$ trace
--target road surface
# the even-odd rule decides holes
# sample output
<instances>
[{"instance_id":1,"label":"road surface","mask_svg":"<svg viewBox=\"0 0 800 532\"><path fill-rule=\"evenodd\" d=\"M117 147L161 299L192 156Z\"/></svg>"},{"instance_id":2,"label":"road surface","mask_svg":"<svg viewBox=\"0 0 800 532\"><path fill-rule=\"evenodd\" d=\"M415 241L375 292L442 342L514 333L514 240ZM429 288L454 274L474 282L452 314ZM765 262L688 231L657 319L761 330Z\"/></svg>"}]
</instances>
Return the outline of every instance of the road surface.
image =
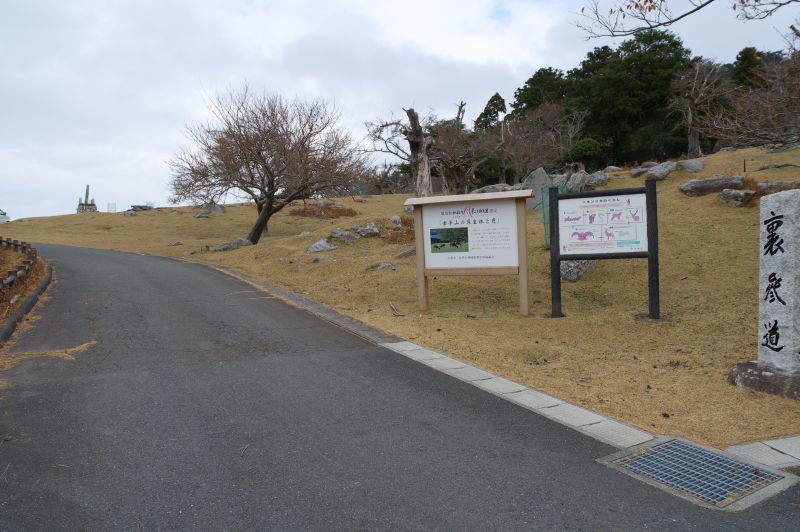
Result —
<instances>
[{"instance_id":1,"label":"road surface","mask_svg":"<svg viewBox=\"0 0 800 532\"><path fill-rule=\"evenodd\" d=\"M738 514L702 508L596 463L615 449L362 339L205 266L134 254L41 245L38 250L53 261L58 275L36 326L20 338L11 354L50 352L90 345L69 358L33 354L0 375L5 382L0 392L0 530L257 530L261 529L674 530L796 530L800 519L800 488L796 487Z\"/></svg>"}]
</instances>

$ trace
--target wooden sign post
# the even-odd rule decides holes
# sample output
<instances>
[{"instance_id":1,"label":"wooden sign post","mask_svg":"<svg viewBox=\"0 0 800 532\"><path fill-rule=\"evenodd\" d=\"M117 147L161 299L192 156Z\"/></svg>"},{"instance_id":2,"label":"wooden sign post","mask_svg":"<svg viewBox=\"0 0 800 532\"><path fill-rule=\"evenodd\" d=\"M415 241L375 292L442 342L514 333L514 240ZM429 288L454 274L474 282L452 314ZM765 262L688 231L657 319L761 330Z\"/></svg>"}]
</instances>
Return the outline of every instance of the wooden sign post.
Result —
<instances>
[{"instance_id":1,"label":"wooden sign post","mask_svg":"<svg viewBox=\"0 0 800 532\"><path fill-rule=\"evenodd\" d=\"M532 189L508 192L412 198L404 203L414 208L419 309L424 312L428 307L430 276L462 275L518 275L520 314L529 314L528 292L527 233L525 200L534 196Z\"/></svg>"}]
</instances>

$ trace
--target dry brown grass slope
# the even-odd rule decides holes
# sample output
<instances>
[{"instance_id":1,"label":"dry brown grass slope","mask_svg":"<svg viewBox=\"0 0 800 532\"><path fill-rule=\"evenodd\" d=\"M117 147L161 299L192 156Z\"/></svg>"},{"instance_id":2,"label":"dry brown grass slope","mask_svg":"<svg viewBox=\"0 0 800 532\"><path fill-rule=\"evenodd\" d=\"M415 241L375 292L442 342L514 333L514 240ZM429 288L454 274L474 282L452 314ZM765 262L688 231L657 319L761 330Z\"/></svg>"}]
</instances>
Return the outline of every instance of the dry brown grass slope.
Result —
<instances>
[{"instance_id":1,"label":"dry brown grass slope","mask_svg":"<svg viewBox=\"0 0 800 532\"><path fill-rule=\"evenodd\" d=\"M416 313L414 258L395 259L412 244L387 242L381 238L362 239L326 254L319 264L304 250L313 242L328 235L331 229L374 220L388 227L387 217L401 213L405 196L377 196L362 204L345 197L336 203L357 210L356 217L330 220L297 217L283 211L270 223L270 233L258 245L224 253L199 251L246 233L255 215L254 207L234 206L207 219L194 219L192 208L159 209L130 218L117 214L86 214L17 221L3 227L3 234L31 241L154 253L225 265L316 300L378 328L457 357L549 393L654 432L678 435L716 446L800 433L800 403L729 386L724 379L735 362L756 358L758 285L758 207L734 209L719 204L715 195L689 199L676 188L686 180L715 174L740 175L746 158L749 177L759 181L800 178L798 167L754 172L759 166L780 162L800 163L800 150L779 154L750 149L704 157L706 168L697 175L676 171L658 185L660 231L662 311L672 322L652 325L634 319L648 310L645 260L602 261L577 283L564 283L563 304L566 318L550 320L549 262L538 212L528 214L531 317L518 315L515 278L437 278L432 283L430 312ZM611 179L608 188L640 186L642 182L622 172ZM367 271L368 266L383 261L395 262L397 270ZM387 303L392 302L407 315L395 317ZM167 248L167 243L178 240L185 245Z\"/></svg>"}]
</instances>

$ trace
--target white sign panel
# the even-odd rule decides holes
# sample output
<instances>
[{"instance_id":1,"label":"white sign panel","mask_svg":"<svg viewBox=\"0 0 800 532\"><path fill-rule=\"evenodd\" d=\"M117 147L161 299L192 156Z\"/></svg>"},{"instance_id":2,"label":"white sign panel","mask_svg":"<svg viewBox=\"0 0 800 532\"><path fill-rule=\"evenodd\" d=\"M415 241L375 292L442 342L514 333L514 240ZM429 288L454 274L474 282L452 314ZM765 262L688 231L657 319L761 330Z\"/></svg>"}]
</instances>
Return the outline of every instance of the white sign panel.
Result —
<instances>
[{"instance_id":1,"label":"white sign panel","mask_svg":"<svg viewBox=\"0 0 800 532\"><path fill-rule=\"evenodd\" d=\"M646 208L646 194L636 194L566 199L559 199L559 242L561 255L627 253L648 251Z\"/></svg>"},{"instance_id":2,"label":"white sign panel","mask_svg":"<svg viewBox=\"0 0 800 532\"><path fill-rule=\"evenodd\" d=\"M518 267L517 226L515 199L507 199L423 205L423 226L425 246L425 265L429 268L459 268Z\"/></svg>"}]
</instances>

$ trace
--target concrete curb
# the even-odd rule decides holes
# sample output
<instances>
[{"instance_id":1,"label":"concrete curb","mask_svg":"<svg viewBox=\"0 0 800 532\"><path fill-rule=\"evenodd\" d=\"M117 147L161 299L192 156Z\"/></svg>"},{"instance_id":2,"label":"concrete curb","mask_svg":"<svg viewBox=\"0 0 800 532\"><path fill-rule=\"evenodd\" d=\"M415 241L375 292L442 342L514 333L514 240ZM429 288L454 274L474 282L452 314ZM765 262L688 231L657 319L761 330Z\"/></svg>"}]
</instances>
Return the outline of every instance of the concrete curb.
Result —
<instances>
[{"instance_id":1,"label":"concrete curb","mask_svg":"<svg viewBox=\"0 0 800 532\"><path fill-rule=\"evenodd\" d=\"M6 342L12 335L16 329L18 324L24 317L35 305L38 301L39 296L45 291L51 281L53 268L51 264L48 264L45 276L33 292L27 296L23 303L12 315L8 317L6 321L0 330L0 346Z\"/></svg>"}]
</instances>

